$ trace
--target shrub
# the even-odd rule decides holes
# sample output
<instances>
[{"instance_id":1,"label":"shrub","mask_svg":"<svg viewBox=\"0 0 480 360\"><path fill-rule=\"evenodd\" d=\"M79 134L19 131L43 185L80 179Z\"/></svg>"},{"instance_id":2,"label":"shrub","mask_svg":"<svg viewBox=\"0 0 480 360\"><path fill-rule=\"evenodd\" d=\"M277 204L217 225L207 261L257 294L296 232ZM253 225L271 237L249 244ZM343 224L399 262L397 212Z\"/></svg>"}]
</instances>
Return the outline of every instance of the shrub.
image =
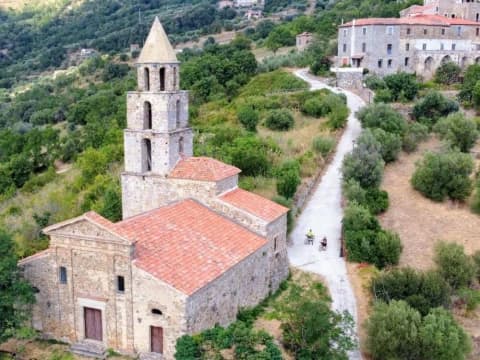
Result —
<instances>
[{"instance_id":1,"label":"shrub","mask_svg":"<svg viewBox=\"0 0 480 360\"><path fill-rule=\"evenodd\" d=\"M300 172L300 166L298 161L292 160L284 163L277 172L277 186L276 184L278 194L288 199L293 197L299 184L301 183Z\"/></svg>"},{"instance_id":2,"label":"shrub","mask_svg":"<svg viewBox=\"0 0 480 360\"><path fill-rule=\"evenodd\" d=\"M380 185L383 175L384 162L379 151L380 150L380 146L371 133L365 131L359 139L357 144L351 153L345 156L342 167L343 180L348 181L351 179L358 181L363 188L376 187Z\"/></svg>"},{"instance_id":3,"label":"shrub","mask_svg":"<svg viewBox=\"0 0 480 360\"><path fill-rule=\"evenodd\" d=\"M458 295L461 300L465 303L466 309L468 311L475 311L480 303L480 291L476 289L468 288L462 288L458 290Z\"/></svg>"},{"instance_id":4,"label":"shrub","mask_svg":"<svg viewBox=\"0 0 480 360\"><path fill-rule=\"evenodd\" d=\"M334 106L332 106L330 111L327 116L328 120L327 125L332 129L336 130L344 127L348 119L349 111L347 106L342 102L338 96L336 101Z\"/></svg>"},{"instance_id":5,"label":"shrub","mask_svg":"<svg viewBox=\"0 0 480 360\"><path fill-rule=\"evenodd\" d=\"M387 132L397 134L401 136L404 134L407 129L407 123L403 116L389 105L385 104L373 104L361 109L357 114L357 116L364 128L379 128Z\"/></svg>"},{"instance_id":6,"label":"shrub","mask_svg":"<svg viewBox=\"0 0 480 360\"><path fill-rule=\"evenodd\" d=\"M422 325L419 332L419 336L421 341L421 359L447 360L456 359L466 359L471 351L471 343L470 338L463 328L457 324L449 312L442 308L438 308L432 310L428 315L423 318Z\"/></svg>"},{"instance_id":7,"label":"shrub","mask_svg":"<svg viewBox=\"0 0 480 360\"><path fill-rule=\"evenodd\" d=\"M345 232L355 232L368 230L375 233L380 231L380 225L376 217L372 215L366 207L360 205L355 203L352 203L347 206L342 222L343 224L343 228Z\"/></svg>"},{"instance_id":8,"label":"shrub","mask_svg":"<svg viewBox=\"0 0 480 360\"><path fill-rule=\"evenodd\" d=\"M258 112L254 110L251 106L250 106L245 105L240 107L237 111L237 117L239 121L246 130L249 131L255 132L257 124L258 124L259 118Z\"/></svg>"},{"instance_id":9,"label":"shrub","mask_svg":"<svg viewBox=\"0 0 480 360\"><path fill-rule=\"evenodd\" d=\"M234 140L232 146L228 148L227 153L231 164L241 169L244 175L249 176L265 175L268 171L271 163L268 160L266 146L261 140L254 137L239 137Z\"/></svg>"},{"instance_id":10,"label":"shrub","mask_svg":"<svg viewBox=\"0 0 480 360\"><path fill-rule=\"evenodd\" d=\"M466 118L464 114L456 112L444 118L443 118L435 125L434 130L440 135L441 139L445 140L450 146L458 148L461 152L469 152L476 142L478 137L478 132L476 124L474 120L469 118Z\"/></svg>"},{"instance_id":11,"label":"shrub","mask_svg":"<svg viewBox=\"0 0 480 360\"><path fill-rule=\"evenodd\" d=\"M468 104L472 104L473 98L474 89L480 79L480 64L473 64L468 67L465 73L464 78L459 95L458 95L460 100L465 102Z\"/></svg>"},{"instance_id":12,"label":"shrub","mask_svg":"<svg viewBox=\"0 0 480 360\"><path fill-rule=\"evenodd\" d=\"M479 281L480 279L480 250L478 250L472 255L472 259L475 265L476 271L476 276Z\"/></svg>"},{"instance_id":13,"label":"shrub","mask_svg":"<svg viewBox=\"0 0 480 360\"><path fill-rule=\"evenodd\" d=\"M397 268L380 274L372 280L371 287L372 293L376 300L381 300L388 303L394 300L404 300L423 315L426 315L432 308L449 306L450 300L450 288L448 284L439 273L434 271L422 272L409 268Z\"/></svg>"},{"instance_id":14,"label":"shrub","mask_svg":"<svg viewBox=\"0 0 480 360\"><path fill-rule=\"evenodd\" d=\"M375 93L374 99L374 103L389 103L393 101L393 96L390 90L388 89L378 89Z\"/></svg>"},{"instance_id":15,"label":"shrub","mask_svg":"<svg viewBox=\"0 0 480 360\"><path fill-rule=\"evenodd\" d=\"M294 125L294 119L292 114L287 110L271 110L267 115L265 119L265 126L272 130L285 131L291 129Z\"/></svg>"},{"instance_id":16,"label":"shrub","mask_svg":"<svg viewBox=\"0 0 480 360\"><path fill-rule=\"evenodd\" d=\"M318 98L311 98L306 100L301 109L304 113L308 115L314 117L318 117L316 118L323 116L325 113L325 109L322 100Z\"/></svg>"},{"instance_id":17,"label":"shrub","mask_svg":"<svg viewBox=\"0 0 480 360\"><path fill-rule=\"evenodd\" d=\"M377 129L373 129L372 133L375 139L379 142L380 146L380 153L383 159L386 163L394 161L398 158L398 155L402 147L402 140L400 136L394 133L389 133L379 128L375 128Z\"/></svg>"},{"instance_id":18,"label":"shrub","mask_svg":"<svg viewBox=\"0 0 480 360\"><path fill-rule=\"evenodd\" d=\"M438 120L440 118L446 116L451 113L455 112L459 110L459 106L457 102L449 99L444 96L439 92L431 91L426 94L422 99L416 102L413 108L413 115L416 120L425 125L431 128Z\"/></svg>"},{"instance_id":19,"label":"shrub","mask_svg":"<svg viewBox=\"0 0 480 360\"><path fill-rule=\"evenodd\" d=\"M411 307L404 301L393 301L388 304L379 301L374 307L373 312L366 324L367 334L366 348L372 356L374 360L395 359L419 359L419 350L420 341L418 333L421 326L422 319L420 313Z\"/></svg>"},{"instance_id":20,"label":"shrub","mask_svg":"<svg viewBox=\"0 0 480 360\"><path fill-rule=\"evenodd\" d=\"M376 75L370 75L366 77L365 82L366 85L369 89L374 90L384 89L386 88L386 84L384 80L380 77Z\"/></svg>"},{"instance_id":21,"label":"shrub","mask_svg":"<svg viewBox=\"0 0 480 360\"><path fill-rule=\"evenodd\" d=\"M469 286L475 276L476 270L474 261L464 253L464 246L453 243L439 242L435 248L435 255L434 260L437 266L439 272L442 276L450 285L453 289L457 289Z\"/></svg>"},{"instance_id":22,"label":"shrub","mask_svg":"<svg viewBox=\"0 0 480 360\"><path fill-rule=\"evenodd\" d=\"M374 264L379 268L398 263L400 252L401 254L401 244L398 235L393 233L381 230L378 220L371 214L367 208L352 202L346 209L343 221L344 236L349 260L359 262L368 262Z\"/></svg>"},{"instance_id":23,"label":"shrub","mask_svg":"<svg viewBox=\"0 0 480 360\"><path fill-rule=\"evenodd\" d=\"M445 63L440 65L437 69L435 75L435 82L448 85L459 82L459 77L461 72L461 68L458 65L451 61Z\"/></svg>"},{"instance_id":24,"label":"shrub","mask_svg":"<svg viewBox=\"0 0 480 360\"><path fill-rule=\"evenodd\" d=\"M451 314L444 309L440 308L433 309L429 314L422 318L419 312L412 308L405 301L393 301L388 304L380 302L375 305L373 313L366 325L367 329L367 348L374 360L393 359L433 359L438 360L465 359L471 351L470 339L463 329L455 322Z\"/></svg>"},{"instance_id":25,"label":"shrub","mask_svg":"<svg viewBox=\"0 0 480 360\"><path fill-rule=\"evenodd\" d=\"M427 139L429 134L429 130L427 126L417 122L412 122L414 123L409 124L403 138L403 150L409 153L415 151L418 147L419 142Z\"/></svg>"},{"instance_id":26,"label":"shrub","mask_svg":"<svg viewBox=\"0 0 480 360\"><path fill-rule=\"evenodd\" d=\"M317 284L306 291L297 285L291 286L287 294L280 310L285 319L281 326L284 343L287 349L291 350L297 359L347 359L347 351L354 349L355 343L351 335L354 327L353 320L348 312L341 314L330 310L330 304L326 299L325 289L321 284Z\"/></svg>"},{"instance_id":27,"label":"shrub","mask_svg":"<svg viewBox=\"0 0 480 360\"><path fill-rule=\"evenodd\" d=\"M389 205L389 199L388 194L386 191L375 188L371 188L366 191L365 196L365 202L360 204L363 204L369 209L372 214L377 215L387 210Z\"/></svg>"},{"instance_id":28,"label":"shrub","mask_svg":"<svg viewBox=\"0 0 480 360\"><path fill-rule=\"evenodd\" d=\"M450 151L438 153L427 152L422 160L416 164L416 169L411 179L411 182L414 188L419 191L425 196L436 201L442 201L447 197L458 200L463 200L471 194L472 186L472 181L469 176L473 170L473 160L470 155L461 153L457 151Z\"/></svg>"},{"instance_id":29,"label":"shrub","mask_svg":"<svg viewBox=\"0 0 480 360\"><path fill-rule=\"evenodd\" d=\"M335 143L336 143L334 138L325 136L318 136L314 138L313 143L313 148L315 152L319 153L325 158L334 149Z\"/></svg>"},{"instance_id":30,"label":"shrub","mask_svg":"<svg viewBox=\"0 0 480 360\"><path fill-rule=\"evenodd\" d=\"M391 91L393 101L403 101L405 100L410 101L414 99L418 92L419 87L414 75L404 72L401 72L394 74L383 77L388 89Z\"/></svg>"}]
</instances>

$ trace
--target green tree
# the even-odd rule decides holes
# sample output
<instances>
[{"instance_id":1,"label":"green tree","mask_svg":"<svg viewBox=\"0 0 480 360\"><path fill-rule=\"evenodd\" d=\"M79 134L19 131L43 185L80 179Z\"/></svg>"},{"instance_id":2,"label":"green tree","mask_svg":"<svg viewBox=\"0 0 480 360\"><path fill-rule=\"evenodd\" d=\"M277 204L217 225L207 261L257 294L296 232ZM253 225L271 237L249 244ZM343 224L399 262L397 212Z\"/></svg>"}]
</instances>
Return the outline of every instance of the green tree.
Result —
<instances>
[{"instance_id":1,"label":"green tree","mask_svg":"<svg viewBox=\"0 0 480 360\"><path fill-rule=\"evenodd\" d=\"M301 182L300 171L300 166L297 160L291 160L284 163L277 171L277 183L276 185L278 194L288 199L292 198L294 196L298 186Z\"/></svg>"},{"instance_id":2,"label":"green tree","mask_svg":"<svg viewBox=\"0 0 480 360\"><path fill-rule=\"evenodd\" d=\"M285 131L291 129L294 125L294 120L293 116L290 111L281 109L272 110L266 115L265 122L265 126L272 130Z\"/></svg>"},{"instance_id":3,"label":"green tree","mask_svg":"<svg viewBox=\"0 0 480 360\"><path fill-rule=\"evenodd\" d=\"M412 359L420 359L421 349L420 347L421 341L419 334L422 323L422 318L419 312L409 306L406 302L393 300L388 304L381 302L377 302L374 307L372 314L366 323L367 335L366 348L372 356L374 360L381 360L390 359L395 360Z\"/></svg>"},{"instance_id":4,"label":"green tree","mask_svg":"<svg viewBox=\"0 0 480 360\"><path fill-rule=\"evenodd\" d=\"M447 197L458 200L463 200L470 195L472 188L472 181L469 176L473 170L474 165L472 157L468 154L465 154L455 150L437 153L427 152L422 160L416 164L416 169L411 179L411 183L414 188L419 191L425 196L436 201L442 201Z\"/></svg>"},{"instance_id":5,"label":"green tree","mask_svg":"<svg viewBox=\"0 0 480 360\"><path fill-rule=\"evenodd\" d=\"M245 105L238 108L237 113L237 117L239 121L245 129L249 131L256 132L256 127L258 123L259 119L259 117L258 112L251 107L252 106Z\"/></svg>"},{"instance_id":6,"label":"green tree","mask_svg":"<svg viewBox=\"0 0 480 360\"><path fill-rule=\"evenodd\" d=\"M26 281L22 279L17 263L17 259L15 251L15 245L13 239L5 231L0 229L0 322L0 340L4 340L11 335L13 330L21 326L28 317L29 313L29 305L33 304L35 300L33 289Z\"/></svg>"},{"instance_id":7,"label":"green tree","mask_svg":"<svg viewBox=\"0 0 480 360\"><path fill-rule=\"evenodd\" d=\"M285 26L280 26L271 31L265 42L265 45L267 48L275 53L280 47L285 46L293 45L295 41L295 37Z\"/></svg>"},{"instance_id":8,"label":"green tree","mask_svg":"<svg viewBox=\"0 0 480 360\"><path fill-rule=\"evenodd\" d=\"M94 180L95 176L102 173L106 171L108 163L108 159L104 152L100 150L89 148L78 158L77 165L81 172L84 183L90 183Z\"/></svg>"},{"instance_id":9,"label":"green tree","mask_svg":"<svg viewBox=\"0 0 480 360\"><path fill-rule=\"evenodd\" d=\"M472 104L473 99L473 95L474 89L478 81L480 81L480 64L473 64L468 67L465 73L464 78L459 94L459 99L470 104Z\"/></svg>"},{"instance_id":10,"label":"green tree","mask_svg":"<svg viewBox=\"0 0 480 360\"><path fill-rule=\"evenodd\" d=\"M435 73L435 82L448 85L459 82L459 77L461 72L461 68L458 65L451 61L445 63L440 65L437 69Z\"/></svg>"},{"instance_id":11,"label":"green tree","mask_svg":"<svg viewBox=\"0 0 480 360\"><path fill-rule=\"evenodd\" d=\"M448 360L462 360L466 359L471 350L471 342L469 337L462 328L455 321L450 313L444 309L438 308L431 311L423 320L422 326L420 329L419 336L421 340L422 358L425 359Z\"/></svg>"},{"instance_id":12,"label":"green tree","mask_svg":"<svg viewBox=\"0 0 480 360\"><path fill-rule=\"evenodd\" d=\"M449 285L437 271L422 272L409 267L405 268L394 268L388 271L382 272L371 280L371 290L374 297L387 303L394 300L401 300L405 301L423 315L427 315L430 310L437 307L447 307L450 303L450 295L451 293Z\"/></svg>"},{"instance_id":13,"label":"green tree","mask_svg":"<svg viewBox=\"0 0 480 360\"><path fill-rule=\"evenodd\" d=\"M353 329L353 320L350 314L346 313L340 314L331 310L330 305L326 298L325 288L320 284L308 290L303 290L300 286L292 284L289 289L283 306L280 310L285 319L281 325L285 346L294 353L296 359L347 359L347 352L355 347L355 342L351 336Z\"/></svg>"},{"instance_id":14,"label":"green tree","mask_svg":"<svg viewBox=\"0 0 480 360\"><path fill-rule=\"evenodd\" d=\"M429 129L427 126L417 122L414 122L409 124L403 138L403 145L402 143L403 150L409 153L415 151L418 147L419 142L427 139L429 135Z\"/></svg>"},{"instance_id":15,"label":"green tree","mask_svg":"<svg viewBox=\"0 0 480 360\"><path fill-rule=\"evenodd\" d=\"M357 144L351 153L346 155L343 161L342 169L343 179L345 181L352 179L356 180L362 187L366 188L379 186L383 176L384 162L380 153L380 145L376 140L371 133L365 132L359 139Z\"/></svg>"},{"instance_id":16,"label":"green tree","mask_svg":"<svg viewBox=\"0 0 480 360\"><path fill-rule=\"evenodd\" d=\"M231 163L241 169L243 174L249 176L265 175L270 167L267 155L267 150L265 144L260 140L252 136L253 137L239 137L234 140L232 146L229 146L227 152L228 152L227 159Z\"/></svg>"},{"instance_id":17,"label":"green tree","mask_svg":"<svg viewBox=\"0 0 480 360\"><path fill-rule=\"evenodd\" d=\"M402 140L400 136L394 133L389 133L379 128L375 128L377 129L373 129L372 133L374 137L380 145L380 153L383 159L386 163L394 161L398 158L398 154L399 154L402 147Z\"/></svg>"},{"instance_id":18,"label":"green tree","mask_svg":"<svg viewBox=\"0 0 480 360\"><path fill-rule=\"evenodd\" d=\"M411 101L415 98L418 92L419 87L414 75L404 72L400 72L395 74L385 76L384 79L387 87L390 91L392 95L392 99L395 101L405 101L403 100Z\"/></svg>"},{"instance_id":19,"label":"green tree","mask_svg":"<svg viewBox=\"0 0 480 360\"><path fill-rule=\"evenodd\" d=\"M407 122L400 113L395 110L388 104L378 103L380 104L373 104L363 108L357 113L357 116L364 128L379 128L387 132L396 134L402 136L407 129Z\"/></svg>"},{"instance_id":20,"label":"green tree","mask_svg":"<svg viewBox=\"0 0 480 360\"><path fill-rule=\"evenodd\" d=\"M473 280L476 272L475 264L471 257L470 257L465 254L463 246L458 244L452 243L441 242L436 245L434 261L437 266L438 271L441 275L450 285L453 289L457 289L469 286Z\"/></svg>"},{"instance_id":21,"label":"green tree","mask_svg":"<svg viewBox=\"0 0 480 360\"><path fill-rule=\"evenodd\" d=\"M440 135L441 139L446 141L451 146L458 149L463 152L469 152L476 142L478 138L479 133L477 129L477 125L473 119L467 117L462 113L457 112L449 115L447 117L440 119L438 123L435 125L434 130Z\"/></svg>"},{"instance_id":22,"label":"green tree","mask_svg":"<svg viewBox=\"0 0 480 360\"><path fill-rule=\"evenodd\" d=\"M431 91L426 94L423 98L416 102L413 108L413 115L416 120L421 123L431 128L439 119L459 110L459 106L457 102L449 99L440 93L435 91Z\"/></svg>"}]
</instances>

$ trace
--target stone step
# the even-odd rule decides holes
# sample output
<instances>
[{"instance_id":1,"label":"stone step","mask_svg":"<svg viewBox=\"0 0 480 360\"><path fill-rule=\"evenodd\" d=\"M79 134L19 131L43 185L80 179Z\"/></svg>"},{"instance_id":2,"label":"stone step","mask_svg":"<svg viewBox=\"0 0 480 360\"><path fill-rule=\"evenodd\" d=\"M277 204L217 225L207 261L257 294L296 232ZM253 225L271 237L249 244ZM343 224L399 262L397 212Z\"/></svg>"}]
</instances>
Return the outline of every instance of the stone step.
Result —
<instances>
[{"instance_id":1,"label":"stone step","mask_svg":"<svg viewBox=\"0 0 480 360\"><path fill-rule=\"evenodd\" d=\"M105 347L101 344L96 342L84 341L76 343L71 346L70 351L73 353L81 356L94 358L99 359L106 359L107 355Z\"/></svg>"}]
</instances>

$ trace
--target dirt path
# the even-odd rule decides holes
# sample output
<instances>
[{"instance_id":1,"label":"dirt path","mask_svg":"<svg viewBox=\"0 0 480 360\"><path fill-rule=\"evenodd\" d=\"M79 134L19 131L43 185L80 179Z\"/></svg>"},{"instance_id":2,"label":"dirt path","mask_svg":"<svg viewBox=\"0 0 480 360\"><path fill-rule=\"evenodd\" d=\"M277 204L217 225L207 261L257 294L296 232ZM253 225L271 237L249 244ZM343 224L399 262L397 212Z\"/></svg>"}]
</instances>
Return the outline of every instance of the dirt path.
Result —
<instances>
[{"instance_id":1,"label":"dirt path","mask_svg":"<svg viewBox=\"0 0 480 360\"><path fill-rule=\"evenodd\" d=\"M327 88L335 92L343 92L347 97L347 102L351 111L345 131L337 147L335 156L325 173L322 179L302 213L297 220L296 226L290 237L291 245L288 251L291 265L321 275L325 278L332 297L332 308L340 312L347 310L357 320L356 300L348 277L344 258L340 258L341 223L343 216L343 210L341 204L341 175L340 171L344 155L352 150L354 141L361 132L361 126L354 113L366 104L357 96L350 92L332 88L326 85L308 74L306 69L296 70L295 75L309 83L312 90ZM313 246L304 244L305 233L311 228L317 237ZM328 240L328 251L319 251L319 241L325 235ZM361 359L361 353L357 350L348 355L351 360Z\"/></svg>"}]
</instances>

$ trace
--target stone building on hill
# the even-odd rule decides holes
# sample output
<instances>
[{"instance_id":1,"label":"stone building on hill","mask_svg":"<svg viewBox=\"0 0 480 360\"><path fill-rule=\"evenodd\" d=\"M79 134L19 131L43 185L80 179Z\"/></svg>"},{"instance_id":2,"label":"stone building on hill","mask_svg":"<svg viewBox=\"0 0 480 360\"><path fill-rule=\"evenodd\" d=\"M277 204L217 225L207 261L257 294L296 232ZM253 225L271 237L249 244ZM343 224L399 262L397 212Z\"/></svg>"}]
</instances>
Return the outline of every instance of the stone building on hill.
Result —
<instances>
[{"instance_id":1,"label":"stone building on hill","mask_svg":"<svg viewBox=\"0 0 480 360\"><path fill-rule=\"evenodd\" d=\"M426 78L431 78L436 70L441 64L451 61L464 68L471 64L480 62L480 4L472 1L432 0L425 0L425 6L415 5L401 12L401 18L373 18L357 19L339 26L337 66L341 67L348 66L368 69L372 73L385 75L401 71L416 73Z\"/></svg>"},{"instance_id":2,"label":"stone building on hill","mask_svg":"<svg viewBox=\"0 0 480 360\"><path fill-rule=\"evenodd\" d=\"M238 168L207 157L193 157L193 134L188 122L188 92L179 90L179 63L160 23L156 18L137 63L138 90L127 94L127 128L124 133L125 149L125 170L122 176L123 220L115 224L92 211L43 230L50 238L49 248L20 262L25 275L38 291L32 319L33 326L47 336L69 342L76 353L99 356L108 348L150 359L174 359L176 339L184 334L193 334L217 324L226 325L234 320L239 309L257 304L278 287L288 274L288 263L286 247L286 208L252 193L238 189Z\"/></svg>"}]
</instances>

